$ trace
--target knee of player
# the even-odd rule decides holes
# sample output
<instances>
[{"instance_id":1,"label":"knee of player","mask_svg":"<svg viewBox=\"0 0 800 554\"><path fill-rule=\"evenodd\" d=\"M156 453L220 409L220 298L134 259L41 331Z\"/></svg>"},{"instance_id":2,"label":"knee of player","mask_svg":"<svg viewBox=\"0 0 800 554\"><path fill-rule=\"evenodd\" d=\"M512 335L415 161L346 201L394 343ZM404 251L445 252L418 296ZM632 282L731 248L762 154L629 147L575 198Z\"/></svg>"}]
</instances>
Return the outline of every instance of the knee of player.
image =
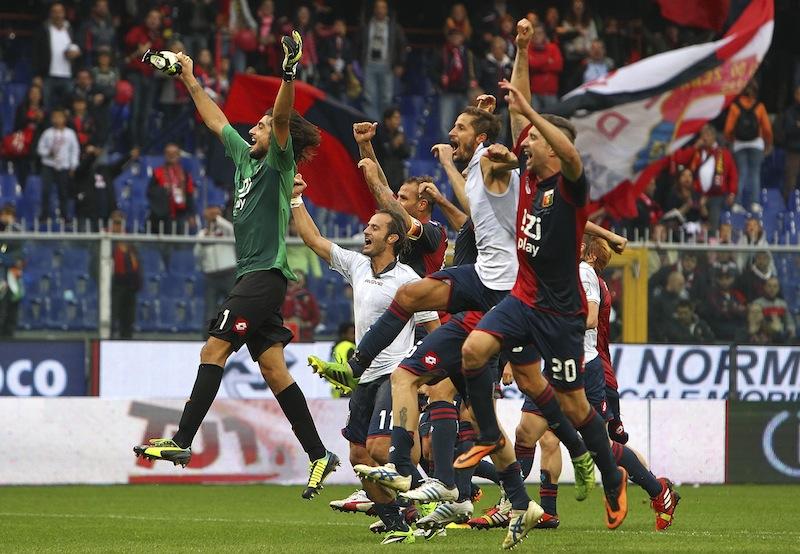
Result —
<instances>
[{"instance_id":1,"label":"knee of player","mask_svg":"<svg viewBox=\"0 0 800 554\"><path fill-rule=\"evenodd\" d=\"M557 437L551 432L546 432L539 440L539 444L542 451L546 451L551 452L559 449L559 441Z\"/></svg>"},{"instance_id":2,"label":"knee of player","mask_svg":"<svg viewBox=\"0 0 800 554\"><path fill-rule=\"evenodd\" d=\"M516 428L515 437L515 445L519 445L527 447L533 447L535 442L530 432L524 425L520 423Z\"/></svg>"},{"instance_id":3,"label":"knee of player","mask_svg":"<svg viewBox=\"0 0 800 554\"><path fill-rule=\"evenodd\" d=\"M209 364L213 364L224 367L229 354L229 345L223 341L215 340L214 341L212 336L204 345L201 350L200 357L201 363Z\"/></svg>"},{"instance_id":4,"label":"knee of player","mask_svg":"<svg viewBox=\"0 0 800 554\"><path fill-rule=\"evenodd\" d=\"M366 447L368 453L372 460L382 465L388 462L388 458L390 441L390 437L380 437L373 439L368 439Z\"/></svg>"},{"instance_id":5,"label":"knee of player","mask_svg":"<svg viewBox=\"0 0 800 554\"><path fill-rule=\"evenodd\" d=\"M481 348L478 347L475 343L468 338L462 347L462 362L465 368L476 369L486 364L487 357Z\"/></svg>"},{"instance_id":6,"label":"knee of player","mask_svg":"<svg viewBox=\"0 0 800 554\"><path fill-rule=\"evenodd\" d=\"M407 370L401 367L397 367L390 376L392 388L412 388L416 389L418 386L419 377Z\"/></svg>"},{"instance_id":7,"label":"knee of player","mask_svg":"<svg viewBox=\"0 0 800 554\"><path fill-rule=\"evenodd\" d=\"M372 465L373 461L364 445L350 443L350 450L349 454L350 462L352 466L359 464Z\"/></svg>"}]
</instances>

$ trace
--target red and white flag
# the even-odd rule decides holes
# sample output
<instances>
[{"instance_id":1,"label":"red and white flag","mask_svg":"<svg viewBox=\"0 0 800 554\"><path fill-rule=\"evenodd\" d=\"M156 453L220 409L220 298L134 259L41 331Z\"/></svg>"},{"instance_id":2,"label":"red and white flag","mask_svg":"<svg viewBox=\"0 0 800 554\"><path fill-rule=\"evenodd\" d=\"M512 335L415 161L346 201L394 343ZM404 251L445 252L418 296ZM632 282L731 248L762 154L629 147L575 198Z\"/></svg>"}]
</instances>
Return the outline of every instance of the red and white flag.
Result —
<instances>
[{"instance_id":1,"label":"red and white flag","mask_svg":"<svg viewBox=\"0 0 800 554\"><path fill-rule=\"evenodd\" d=\"M578 131L576 145L583 158L585 168L591 187L591 201L599 201L615 218L636 216L635 200L649 181L662 169L667 156L686 144L705 123L717 117L740 92L753 76L771 44L774 12L772 0L753 0L724 36L717 41L691 46L649 57L582 86L567 94L554 112L571 118Z\"/></svg>"}]
</instances>

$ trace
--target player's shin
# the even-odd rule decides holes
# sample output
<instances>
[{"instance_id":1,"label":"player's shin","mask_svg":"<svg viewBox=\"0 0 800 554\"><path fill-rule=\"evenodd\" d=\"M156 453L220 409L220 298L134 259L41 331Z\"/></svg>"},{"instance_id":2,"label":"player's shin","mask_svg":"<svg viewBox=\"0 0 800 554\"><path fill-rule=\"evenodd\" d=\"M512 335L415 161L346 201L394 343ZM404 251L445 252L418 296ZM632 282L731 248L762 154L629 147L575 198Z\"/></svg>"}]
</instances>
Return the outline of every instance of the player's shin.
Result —
<instances>
[{"instance_id":1,"label":"player's shin","mask_svg":"<svg viewBox=\"0 0 800 554\"><path fill-rule=\"evenodd\" d=\"M178 431L173 438L174 442L182 448L188 448L191 443L216 396L220 386L224 369L218 365L202 363L199 367L196 379L189 399L186 403L180 421Z\"/></svg>"},{"instance_id":2,"label":"player's shin","mask_svg":"<svg viewBox=\"0 0 800 554\"><path fill-rule=\"evenodd\" d=\"M455 484L455 477L452 465L455 446L458 434L458 413L455 407L451 402L443 401L435 401L429 407L431 424L431 444L433 452L434 477L440 481L448 488L452 488Z\"/></svg>"},{"instance_id":3,"label":"player's shin","mask_svg":"<svg viewBox=\"0 0 800 554\"><path fill-rule=\"evenodd\" d=\"M487 364L475 369L463 369L469 395L472 411L479 429L478 443L489 443L498 441L501 436L496 417L493 394L494 386L494 377Z\"/></svg>"},{"instance_id":4,"label":"player's shin","mask_svg":"<svg viewBox=\"0 0 800 554\"><path fill-rule=\"evenodd\" d=\"M292 383L290 386L276 394L276 399L290 423L293 431L311 461L317 460L326 456L326 450L320 438L308 407L304 394L296 383Z\"/></svg>"},{"instance_id":5,"label":"player's shin","mask_svg":"<svg viewBox=\"0 0 800 554\"><path fill-rule=\"evenodd\" d=\"M587 452L587 448L584 442L578 434L575 427L562 410L556 397L554 389L548 384L538 396L531 397L547 421L550 429L566 447L569 452L572 459L578 458Z\"/></svg>"}]
</instances>

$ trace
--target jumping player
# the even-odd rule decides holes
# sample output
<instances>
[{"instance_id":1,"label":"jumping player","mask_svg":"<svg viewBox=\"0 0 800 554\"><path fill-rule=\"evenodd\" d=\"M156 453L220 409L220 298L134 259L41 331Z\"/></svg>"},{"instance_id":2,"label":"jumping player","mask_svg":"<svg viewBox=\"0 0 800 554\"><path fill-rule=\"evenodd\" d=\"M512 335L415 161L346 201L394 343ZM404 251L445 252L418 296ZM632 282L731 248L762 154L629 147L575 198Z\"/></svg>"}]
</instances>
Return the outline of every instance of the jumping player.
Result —
<instances>
[{"instance_id":1,"label":"jumping player","mask_svg":"<svg viewBox=\"0 0 800 554\"><path fill-rule=\"evenodd\" d=\"M293 110L295 72L302 53L302 41L296 30L291 37L284 37L283 79L274 105L249 132L249 144L230 125L224 114L194 77L192 59L181 52L177 56L183 68L180 78L190 93L203 120L210 130L222 140L227 154L236 165L233 218L237 255L237 282L222 306L216 319L209 323L209 337L201 351L201 362L190 398L185 405L177 433L171 438L151 439L149 444L133 447L136 455L155 460L161 459L185 466L191 459L191 444L219 389L226 361L232 353L246 344L254 361L258 362L263 376L285 414L310 461L310 476L302 496L308 500L318 494L326 478L339 464L338 456L326 450L320 439L302 392L289 373L282 351L293 335L283 325L281 310L287 287L287 280L296 278L287 263L285 239L296 165L310 159L320 141L320 131Z\"/></svg>"},{"instance_id":2,"label":"jumping player","mask_svg":"<svg viewBox=\"0 0 800 554\"><path fill-rule=\"evenodd\" d=\"M550 422L562 411L581 433L601 472L606 496L606 523L609 528L618 528L627 514L627 473L617 465L612 454L605 427L589 404L583 391L582 342L585 325L586 302L578 286L579 247L586 222L585 204L588 190L581 159L573 144L575 132L569 121L553 116L542 116L531 108L520 91L506 80L499 84L508 94L509 108L526 116L532 125L523 146L527 157L525 178L520 190L516 229L519 272L512 293L484 317L466 341L462 351L465 372L481 372L491 356L503 349L532 344L542 353L547 381L536 371L527 372L527 390L532 390L534 402ZM490 397L492 390L481 389L470 392L473 410L481 430L481 444L490 448L503 448L504 440L499 430ZM469 463L470 454L473 458L488 450L478 449L455 462ZM519 532L524 533L536 522L525 521Z\"/></svg>"}]
</instances>

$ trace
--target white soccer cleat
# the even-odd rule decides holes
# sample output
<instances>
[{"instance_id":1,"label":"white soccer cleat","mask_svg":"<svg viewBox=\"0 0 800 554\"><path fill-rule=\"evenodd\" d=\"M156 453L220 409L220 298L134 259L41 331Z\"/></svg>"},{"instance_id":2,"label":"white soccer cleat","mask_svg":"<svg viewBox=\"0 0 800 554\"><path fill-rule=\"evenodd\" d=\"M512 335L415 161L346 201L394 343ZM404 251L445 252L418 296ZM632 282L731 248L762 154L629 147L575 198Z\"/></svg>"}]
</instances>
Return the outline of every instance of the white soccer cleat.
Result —
<instances>
[{"instance_id":1,"label":"white soccer cleat","mask_svg":"<svg viewBox=\"0 0 800 554\"><path fill-rule=\"evenodd\" d=\"M329 504L332 509L342 512L355 513L359 512L364 513L368 512L374 507L374 502L368 498L366 493L363 489L354 492L345 499L331 501Z\"/></svg>"},{"instance_id":2,"label":"white soccer cleat","mask_svg":"<svg viewBox=\"0 0 800 554\"><path fill-rule=\"evenodd\" d=\"M424 503L431 502L455 502L458 498L458 487L448 488L440 481L434 478L430 478L424 480L420 486L407 492L400 493L399 496L411 500Z\"/></svg>"},{"instance_id":3,"label":"white soccer cleat","mask_svg":"<svg viewBox=\"0 0 800 554\"><path fill-rule=\"evenodd\" d=\"M409 491L412 480L410 476L403 476L398 473L394 464L388 463L383 466L370 466L362 464L358 464L353 467L356 474L360 477L377 483L387 488L402 492Z\"/></svg>"},{"instance_id":4,"label":"white soccer cleat","mask_svg":"<svg viewBox=\"0 0 800 554\"><path fill-rule=\"evenodd\" d=\"M433 512L426 516L417 520L416 525L418 529L434 529L445 526L450 523L465 523L471 518L473 511L473 504L469 499L462 502L449 502L440 504L435 508Z\"/></svg>"},{"instance_id":5,"label":"white soccer cleat","mask_svg":"<svg viewBox=\"0 0 800 554\"><path fill-rule=\"evenodd\" d=\"M502 544L503 549L513 549L526 537L528 533L537 523L544 513L544 510L534 501L530 501L527 510L511 510L507 534Z\"/></svg>"}]
</instances>

